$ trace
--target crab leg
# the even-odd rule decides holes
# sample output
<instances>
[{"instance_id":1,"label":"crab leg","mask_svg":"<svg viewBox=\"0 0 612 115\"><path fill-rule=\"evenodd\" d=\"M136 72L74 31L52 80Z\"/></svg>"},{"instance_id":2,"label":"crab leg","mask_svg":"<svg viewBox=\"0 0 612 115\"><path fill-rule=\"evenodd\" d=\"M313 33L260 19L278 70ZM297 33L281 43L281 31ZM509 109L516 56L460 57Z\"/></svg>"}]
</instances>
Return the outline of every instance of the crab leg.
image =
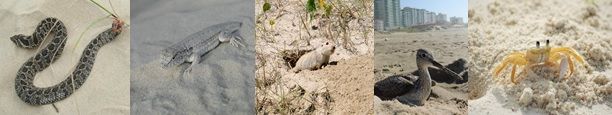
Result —
<instances>
[{"instance_id":1,"label":"crab leg","mask_svg":"<svg viewBox=\"0 0 612 115\"><path fill-rule=\"evenodd\" d=\"M585 61L583 57L580 55L574 50L568 47L561 47L557 48L551 48L551 51L549 52L561 52L561 53L569 55L571 57L575 58L577 61L585 66L586 66L584 62Z\"/></svg>"},{"instance_id":2,"label":"crab leg","mask_svg":"<svg viewBox=\"0 0 612 115\"><path fill-rule=\"evenodd\" d=\"M513 65L512 68L511 79L514 84L516 84L516 79L515 75L516 69L516 65Z\"/></svg>"},{"instance_id":3,"label":"crab leg","mask_svg":"<svg viewBox=\"0 0 612 115\"><path fill-rule=\"evenodd\" d=\"M497 66L494 70L494 75L497 76L498 76L502 69L503 70L508 64L519 65L527 65L528 61L524 58L526 54L515 52L505 58L502 62L502 64ZM514 70L512 74L514 75Z\"/></svg>"},{"instance_id":4,"label":"crab leg","mask_svg":"<svg viewBox=\"0 0 612 115\"><path fill-rule=\"evenodd\" d=\"M569 66L569 73L568 77L572 75L574 71L574 63L571 58L570 56L574 57L577 60L581 63L582 63L580 59L582 59L582 57L581 56L577 57L575 57L579 55L575 54L568 54L572 52L563 51L559 51L555 53L553 53L550 57L550 58L547 63L553 63L559 61L557 60L561 60L560 69L560 70L563 70L558 72L560 72L560 76L558 77L565 77L565 69L567 69L566 66Z\"/></svg>"}]
</instances>

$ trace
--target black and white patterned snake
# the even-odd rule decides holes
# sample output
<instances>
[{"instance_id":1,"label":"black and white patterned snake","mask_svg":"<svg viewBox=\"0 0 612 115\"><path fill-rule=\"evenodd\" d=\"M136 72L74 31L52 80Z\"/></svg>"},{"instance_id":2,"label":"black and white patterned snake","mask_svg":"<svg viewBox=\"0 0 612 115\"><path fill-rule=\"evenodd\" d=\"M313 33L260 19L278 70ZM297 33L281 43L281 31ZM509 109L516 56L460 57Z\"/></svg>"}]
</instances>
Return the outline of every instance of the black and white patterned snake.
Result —
<instances>
[{"instance_id":1,"label":"black and white patterned snake","mask_svg":"<svg viewBox=\"0 0 612 115\"><path fill-rule=\"evenodd\" d=\"M34 33L32 35L28 36L20 34L10 37L10 40L16 44L19 47L30 49L38 47L48 35L51 40L48 44L25 62L18 71L15 81L15 89L18 97L28 104L39 105L51 104L66 98L72 94L83 85L92 70L97 52L101 47L115 39L121 32L121 27L124 23L119 20L115 19L111 28L106 30L100 34L94 39L90 41L85 48L74 70L66 79L59 83L49 87L36 87L33 82L37 73L43 70L60 57L66 42L67 33L66 28L61 21L53 17L49 17L41 21L36 28Z\"/></svg>"}]
</instances>

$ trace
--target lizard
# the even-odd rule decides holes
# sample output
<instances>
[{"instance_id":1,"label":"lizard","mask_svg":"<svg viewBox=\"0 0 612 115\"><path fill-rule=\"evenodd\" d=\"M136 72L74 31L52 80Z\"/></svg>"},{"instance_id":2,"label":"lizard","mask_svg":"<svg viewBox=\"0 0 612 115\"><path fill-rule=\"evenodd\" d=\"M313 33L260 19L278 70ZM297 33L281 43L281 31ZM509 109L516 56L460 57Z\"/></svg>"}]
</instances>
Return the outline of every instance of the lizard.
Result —
<instances>
[{"instance_id":1,"label":"lizard","mask_svg":"<svg viewBox=\"0 0 612 115\"><path fill-rule=\"evenodd\" d=\"M239 22L231 21L210 26L188 36L184 39L162 50L161 55L161 67L165 69L179 65L185 63L192 63L188 67L185 72L190 72L191 68L195 65L201 62L200 58L207 53L217 47L220 43L224 43L228 42L232 45L239 48L245 45L241 43L242 39L238 31L241 27L243 23Z\"/></svg>"}]
</instances>

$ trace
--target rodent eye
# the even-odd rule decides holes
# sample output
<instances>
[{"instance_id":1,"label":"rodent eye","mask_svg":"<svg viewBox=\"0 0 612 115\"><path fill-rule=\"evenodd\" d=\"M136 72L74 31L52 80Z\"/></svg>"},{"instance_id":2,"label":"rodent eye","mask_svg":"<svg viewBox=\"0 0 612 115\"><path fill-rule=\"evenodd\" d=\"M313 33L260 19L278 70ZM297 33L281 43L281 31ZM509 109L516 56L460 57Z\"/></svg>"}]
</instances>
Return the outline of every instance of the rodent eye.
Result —
<instances>
[{"instance_id":1,"label":"rodent eye","mask_svg":"<svg viewBox=\"0 0 612 115\"><path fill-rule=\"evenodd\" d=\"M539 48L540 44L540 42L538 41L536 41L536 47Z\"/></svg>"},{"instance_id":2,"label":"rodent eye","mask_svg":"<svg viewBox=\"0 0 612 115\"><path fill-rule=\"evenodd\" d=\"M329 42L326 42L326 45L329 45Z\"/></svg>"},{"instance_id":3,"label":"rodent eye","mask_svg":"<svg viewBox=\"0 0 612 115\"><path fill-rule=\"evenodd\" d=\"M546 43L547 47L548 46L550 42L549 41L547 38Z\"/></svg>"}]
</instances>

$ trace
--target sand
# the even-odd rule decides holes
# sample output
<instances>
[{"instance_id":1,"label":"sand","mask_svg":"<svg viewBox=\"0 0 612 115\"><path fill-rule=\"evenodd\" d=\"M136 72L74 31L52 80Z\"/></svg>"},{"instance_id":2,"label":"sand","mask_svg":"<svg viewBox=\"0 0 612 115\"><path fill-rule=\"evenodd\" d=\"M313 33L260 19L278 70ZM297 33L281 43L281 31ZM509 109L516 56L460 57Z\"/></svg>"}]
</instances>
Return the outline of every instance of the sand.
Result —
<instances>
[{"instance_id":1,"label":"sand","mask_svg":"<svg viewBox=\"0 0 612 115\"><path fill-rule=\"evenodd\" d=\"M132 72L131 77L131 114L244 114L254 114L255 97L254 66L255 60L254 45L253 2L247 0L209 1L184 0L180 1L142 1L131 1L134 5L131 10L135 14L132 18L135 22L132 27L139 31L132 36L131 65ZM239 31L241 36L244 37L246 48L237 48L229 44L221 44L202 58L201 63L194 66L192 72L181 76L182 70L190 64L185 64L162 70L159 58L161 50L183 39L189 35L212 25L228 21L238 21L244 24Z\"/></svg>"},{"instance_id":2,"label":"sand","mask_svg":"<svg viewBox=\"0 0 612 115\"><path fill-rule=\"evenodd\" d=\"M55 17L61 20L67 28L68 36L67 43L64 49L62 56L48 68L37 74L34 84L41 87L54 85L65 79L73 70L85 46L101 32L111 27L112 19L107 17L108 14L91 2L83 0L56 0L52 1L36 0L32 1L11 0L7 1L3 1L0 7L0 39L0 63L4 64L0 69L0 103L0 113L10 114L102 114L129 114L130 108L129 98L130 94L128 89L130 86L129 78L130 40L130 27L124 28L122 33L113 41L105 45L99 51L92 72L82 87L69 97L61 101L55 103L60 112L57 113L51 105L33 106L24 102L16 96L14 82L17 71L26 60L35 54L38 50L29 50L16 47L8 38L19 33L28 34L33 33L34 29L41 20L47 17ZM128 24L130 24L130 2L126 1L112 0L112 4L119 17ZM108 0L98 1L103 6L111 10ZM92 23L99 19L102 19L99 23ZM83 34L80 41L77 39ZM91 29L85 29L90 25Z\"/></svg>"},{"instance_id":3,"label":"sand","mask_svg":"<svg viewBox=\"0 0 612 115\"><path fill-rule=\"evenodd\" d=\"M388 76L413 72L417 69L415 60L416 50L421 49L425 49L432 53L435 60L444 65L449 64L458 59L467 57L467 28L463 27L451 28L433 31L415 32L396 31L388 33L375 33L375 62L374 69L376 77L374 81L380 81ZM467 93L468 95L467 83L456 84L438 83L432 88L432 92L440 97L432 97L425 102L425 106L413 107L402 104L396 100L383 101L379 98L373 95L376 114L467 114Z\"/></svg>"},{"instance_id":4,"label":"sand","mask_svg":"<svg viewBox=\"0 0 612 115\"><path fill-rule=\"evenodd\" d=\"M591 3L587 0L568 0L563 2L554 0L532 1L500 1L470 1L469 12L469 28L470 60L474 60L470 65L470 75L474 76L470 79L469 109L470 114L607 114L612 113L612 99L610 95L612 90L612 80L610 63L612 56L608 51L612 51L611 35L612 31L612 13L608 12L612 10L612 1L595 1ZM508 54L515 51L523 51L535 47L535 42L550 39L552 47L569 47L574 49L583 56L588 64L587 67L576 66L576 71L569 78L565 79L558 77L559 71L558 66L549 67L538 65L521 75L518 84L512 84L509 79L511 69L505 69L498 79L493 79L492 70ZM523 72L520 67L517 73Z\"/></svg>"},{"instance_id":5,"label":"sand","mask_svg":"<svg viewBox=\"0 0 612 115\"><path fill-rule=\"evenodd\" d=\"M257 96L256 109L259 114L373 114L372 104L373 84L372 64L373 36L372 18L373 1L369 0L357 1L348 0L332 1L327 1L333 8L327 16L322 9L316 11L311 19L305 8L306 0L276 1L270 1L271 10L263 13L264 0L257 0L255 5L256 23L256 50L257 54L256 77L257 84L256 88ZM296 74L288 72L289 68L285 61L281 52L295 50L310 50L322 45L327 42L336 45L336 49L330 58L331 64L321 69L312 71L302 71Z\"/></svg>"}]
</instances>

